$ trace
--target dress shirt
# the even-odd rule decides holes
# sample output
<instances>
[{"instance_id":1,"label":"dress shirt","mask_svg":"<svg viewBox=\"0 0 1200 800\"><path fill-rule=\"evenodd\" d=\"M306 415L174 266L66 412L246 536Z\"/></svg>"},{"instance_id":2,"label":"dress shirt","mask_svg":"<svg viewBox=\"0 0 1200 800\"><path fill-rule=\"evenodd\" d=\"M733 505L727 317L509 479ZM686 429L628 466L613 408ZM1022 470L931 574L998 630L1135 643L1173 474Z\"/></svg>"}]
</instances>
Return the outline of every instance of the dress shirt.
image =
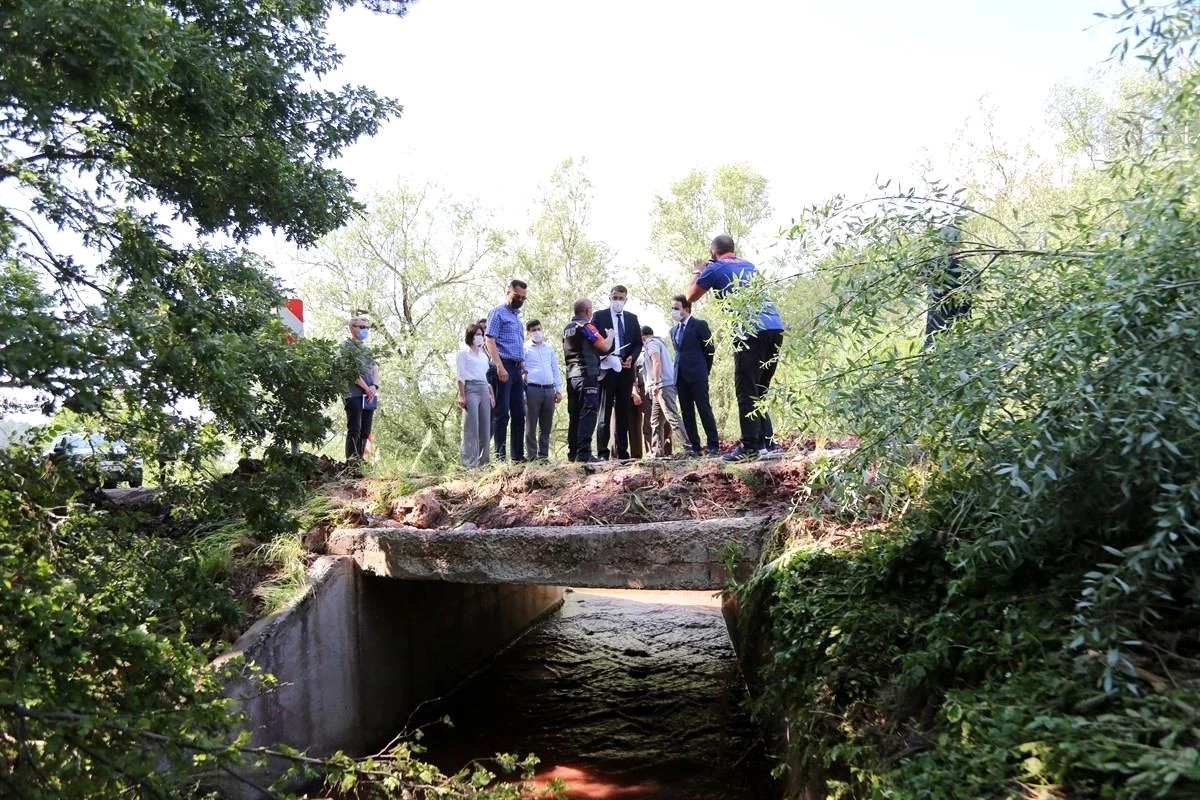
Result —
<instances>
[{"instance_id":1,"label":"dress shirt","mask_svg":"<svg viewBox=\"0 0 1200 800\"><path fill-rule=\"evenodd\" d=\"M625 328L625 323L622 310L622 313L612 313L615 338L612 353L622 360L629 355L629 351Z\"/></svg>"},{"instance_id":2,"label":"dress shirt","mask_svg":"<svg viewBox=\"0 0 1200 800\"><path fill-rule=\"evenodd\" d=\"M690 319L690 315L682 319L677 325L674 331L674 341L677 348L681 345L686 326Z\"/></svg>"},{"instance_id":3,"label":"dress shirt","mask_svg":"<svg viewBox=\"0 0 1200 800\"><path fill-rule=\"evenodd\" d=\"M457 380L465 382L470 381L485 381L487 372L490 362L486 352L481 345L475 352L468 347L459 351L457 355Z\"/></svg>"},{"instance_id":4,"label":"dress shirt","mask_svg":"<svg viewBox=\"0 0 1200 800\"><path fill-rule=\"evenodd\" d=\"M526 379L526 384L552 385L556 392L561 392L563 388L557 357L552 346L545 342L538 344L530 342L525 345L524 352Z\"/></svg>"},{"instance_id":5,"label":"dress shirt","mask_svg":"<svg viewBox=\"0 0 1200 800\"><path fill-rule=\"evenodd\" d=\"M520 318L519 311L513 309L509 304L503 304L494 308L489 314L486 325L485 335L494 339L499 357L506 360L521 361L524 357L524 327Z\"/></svg>"}]
</instances>

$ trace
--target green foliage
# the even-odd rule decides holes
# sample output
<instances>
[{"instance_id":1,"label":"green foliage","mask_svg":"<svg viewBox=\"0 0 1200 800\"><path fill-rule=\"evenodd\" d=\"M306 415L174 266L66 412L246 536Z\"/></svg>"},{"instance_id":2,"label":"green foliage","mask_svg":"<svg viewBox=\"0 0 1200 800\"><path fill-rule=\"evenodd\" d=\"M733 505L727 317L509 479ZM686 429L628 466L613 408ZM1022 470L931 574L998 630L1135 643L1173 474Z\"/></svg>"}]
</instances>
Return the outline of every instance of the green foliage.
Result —
<instances>
[{"instance_id":1,"label":"green foliage","mask_svg":"<svg viewBox=\"0 0 1200 800\"><path fill-rule=\"evenodd\" d=\"M420 731L416 731L412 741L401 742L374 756L358 760L339 755L321 765L324 770L323 787L334 794L353 792L355 797L365 800L389 800L397 796L447 797L456 800L524 800L528 798L559 800L565 797L566 785L559 779L551 779L544 787L536 789L526 781L532 777L539 760L531 754L521 758L513 754L499 754L486 762L476 761L453 775L446 775L436 768L416 759L424 750L419 743ZM317 761L297 755L297 774L305 774Z\"/></svg>"},{"instance_id":2,"label":"green foliage","mask_svg":"<svg viewBox=\"0 0 1200 800\"><path fill-rule=\"evenodd\" d=\"M656 196L651 212L651 242L660 258L679 269L668 275L641 275L634 281L633 290L643 301L661 308L665 316L675 294L683 293L692 280L695 259L708 257L712 238L725 232L734 237L740 254L754 258L755 236L771 213L767 178L756 173L747 164L733 163L720 166L710 174L698 169L672 184L666 196ZM719 431L729 432L738 426L732 378L732 349L731 332L753 317L753 313L743 313L754 301L753 292L747 292L727 302L706 302L693 308L694 314L710 323L717 349L710 379L710 396Z\"/></svg>"},{"instance_id":3,"label":"green foliage","mask_svg":"<svg viewBox=\"0 0 1200 800\"><path fill-rule=\"evenodd\" d=\"M537 762L505 755L449 776L420 761L419 739L399 739L377 756L356 761L340 753L316 759L294 751L249 747L246 735L232 736L236 721L221 686L237 663L215 671L209 662L245 624L244 612L230 590L230 574L245 577L269 568L275 575L256 592L270 607L290 601L306 582L295 528L268 539L238 514L252 513L263 523L287 524L291 519L274 504L286 486L299 485L295 475L284 479L256 466L226 478L202 498L217 526L161 517L161 512L96 509L66 475L58 475L30 451L8 450L0 459L5 479L0 485L0 655L7 667L0 676L0 757L6 765L0 783L5 796L31 798L141 796L203 796L208 786L230 783L229 770L243 769L267 757L293 764L292 774L359 797L387 797L421 788L442 796L492 800L532 796L519 781ZM329 503L310 501L301 516L305 522L328 522L335 510ZM538 796L559 797L561 786L552 786ZM498 775L516 783L495 784ZM253 497L264 501L255 512Z\"/></svg>"},{"instance_id":4,"label":"green foliage","mask_svg":"<svg viewBox=\"0 0 1200 800\"><path fill-rule=\"evenodd\" d=\"M56 224L79 232L92 243L122 244L125 220L106 211L111 200L160 200L204 232L227 230L244 237L265 224L300 242L309 242L344 221L353 208L347 180L325 164L348 144L374 130L399 107L360 87L346 87L337 93L306 88L306 76L326 74L340 59L324 39L323 30L332 2L295 2L249 5L212 0L184 3L159 1L131 6L106 2L20 2L6 7L3 20L6 33L3 113L5 138L0 178L30 193L35 209ZM71 262L46 256L44 263L69 278ZM5 213L4 224L37 235L21 218ZM72 182L71 177L97 177L94 188Z\"/></svg>"},{"instance_id":5,"label":"green foliage","mask_svg":"<svg viewBox=\"0 0 1200 800\"><path fill-rule=\"evenodd\" d=\"M606 245L589 237L592 185L585 172L586 161L567 158L554 170L539 199L536 217L530 225L526 240L517 250L509 267L514 276L529 281L530 291L523 313L525 319L542 319L550 341L556 341L571 316L574 301L580 297L605 298L614 279L611 273L612 254ZM607 304L598 302L597 308Z\"/></svg>"},{"instance_id":6,"label":"green foliage","mask_svg":"<svg viewBox=\"0 0 1200 800\"><path fill-rule=\"evenodd\" d=\"M272 538L268 543L259 546L254 552L255 559L276 571L273 576L255 588L254 593L263 603L265 613L272 613L285 607L299 596L307 586L307 574L304 558L305 553L299 536L294 533L281 533Z\"/></svg>"},{"instance_id":7,"label":"green foliage","mask_svg":"<svg viewBox=\"0 0 1200 800\"><path fill-rule=\"evenodd\" d=\"M0 455L0 790L6 798L198 797L230 768L259 762L267 753L246 746L209 658L244 621L221 573L236 567L257 538L296 530L291 509L302 502L308 462L288 454L289 444L322 441L329 422L321 413L347 382L331 342L313 338L289 344L276 315L283 293L259 259L243 251L196 244L211 233L241 241L266 228L308 245L346 222L357 208L349 181L330 165L347 146L398 113L400 106L361 87L312 88L341 58L324 37L328 14L345 0L85 2L16 2L0 8L4 47L0 55L0 191L0 388L33 390L44 409L74 411L78 422L124 440L158 467L173 513L113 509L33 451L9 446ZM231 477L195 482L228 441L265 454ZM343 792L368 771L341 755L324 760L277 754L337 780ZM408 759L378 776L393 796L420 782L430 768ZM464 777L437 779L445 796L487 797ZM367 0L372 8L403 14L405 1ZM287 547L273 546L263 556L296 563Z\"/></svg>"},{"instance_id":8,"label":"green foliage","mask_svg":"<svg viewBox=\"0 0 1200 800\"><path fill-rule=\"evenodd\" d=\"M0 784L11 797L112 797L135 786L143 794L174 795L198 779L190 751L179 747L183 740L210 752L214 764L231 761L230 718L215 673L206 667L212 635L237 619L238 610L228 590L208 579L197 555L186 542L145 533L143 520L125 515L101 516L76 503L62 504L62 496L28 458L3 458L7 478L0 491L0 654L7 666L0 678L0 754L6 765ZM49 506L57 509L51 516L32 511Z\"/></svg>"},{"instance_id":9,"label":"green foliage","mask_svg":"<svg viewBox=\"0 0 1200 800\"><path fill-rule=\"evenodd\" d=\"M743 251L749 253L752 248L751 238L756 229L771 213L766 178L756 173L746 164L734 163L720 166L710 176L701 170L694 170L671 186L667 196L656 196L652 213L651 239L663 259L682 268L684 274L690 275L694 259L707 257L711 240L722 232L732 236Z\"/></svg>"},{"instance_id":10,"label":"green foliage","mask_svg":"<svg viewBox=\"0 0 1200 800\"><path fill-rule=\"evenodd\" d=\"M379 360L382 376L375 440L435 468L456 461L460 424L455 399L455 352L462 346L465 329L503 299L502 282L495 272L495 259L507 241L507 234L492 225L489 213L474 203L459 201L431 185L413 187L401 186L368 200L370 212L354 219L347 227L323 239L318 250L318 272L305 291L324 311L317 321L320 329L332 336L344 337L348 318L362 312L372 321L370 345Z\"/></svg>"},{"instance_id":11,"label":"green foliage","mask_svg":"<svg viewBox=\"0 0 1200 800\"><path fill-rule=\"evenodd\" d=\"M6 200L0 215L0 292L6 300L1 330L0 385L36 389L44 406L101 414L115 433L149 455L164 438L179 441L175 408L195 403L212 412L223 434L243 443L318 441L326 428L319 412L335 389L327 344L312 340L287 348L276 315L282 292L255 257L243 252L194 246L188 234L223 233L240 241L266 227L305 245L342 223L356 207L348 180L328 165L345 147L398 113L399 106L358 86L329 91L308 89L309 80L333 70L340 58L324 39L323 27L333 3L289 2L250 6L214 0L198 3L15 3L0 13L5 34L0 181ZM203 447L185 452L186 466L202 463ZM164 211L182 224L169 228L158 219Z\"/></svg>"},{"instance_id":12,"label":"green foliage","mask_svg":"<svg viewBox=\"0 0 1200 800\"><path fill-rule=\"evenodd\" d=\"M378 455L377 473L390 474L424 468L445 468L457 462L462 416L455 403L455 352L462 347L465 329L502 302L507 281L522 278L530 287L522 319L538 319L558 352L557 336L570 317L573 303L580 296L601 297L612 282L609 248L588 236L592 188L583 163L567 159L554 170L536 202L534 216L523 236L499 229L492 223L490 213L477 203L459 200L434 186L401 186L368 200L369 212L320 242L317 272L305 292L319 307L330 309L318 318L318 329L331 336L344 336L346 321L352 313L363 312L374 322L370 343L379 355L384 380L375 421L376 439L388 445Z\"/></svg>"},{"instance_id":13,"label":"green foliage","mask_svg":"<svg viewBox=\"0 0 1200 800\"><path fill-rule=\"evenodd\" d=\"M590 236L592 184L586 173L587 160L567 158L558 165L544 185L534 207L534 217L510 260L504 264L508 277L518 277L529 282L528 298L522 312L524 320L540 319L548 341L562 359L561 332L572 317L574 301L584 296L593 299L595 309L606 307L610 287L623 280L614 265L614 254L610 246ZM552 452L565 446L567 419L565 402L555 416L551 439Z\"/></svg>"},{"instance_id":14,"label":"green foliage","mask_svg":"<svg viewBox=\"0 0 1200 800\"><path fill-rule=\"evenodd\" d=\"M1185 56L1200 37L1200 15L1192 3L1130 7L1121 15L1137 27L1138 52L1157 67L1156 92L1123 114L1129 132L1105 169L1049 196L1063 202L1049 211L1006 182L991 196L930 183L921 190L884 190L865 204L838 198L808 214L792 233L821 260L799 283L828 287L811 320L813 335L787 339L788 370L775 399L801 427L860 437L858 451L818 475L844 499L866 484L892 518L890 529L844 548L814 547L772 563L745 592L760 614L772 650L759 675L767 697L790 717L794 765L816 764L835 795L849 797L1194 796L1200 786L1196 708L1200 698L1199 485L1195 470L1200 458L1199 332L1193 310L1200 300L1198 85L1200 73ZM939 233L949 223L962 229L963 282L953 293L971 302L971 313L921 348L930 289L951 247ZM810 510L829 517L863 510L836 500Z\"/></svg>"}]
</instances>

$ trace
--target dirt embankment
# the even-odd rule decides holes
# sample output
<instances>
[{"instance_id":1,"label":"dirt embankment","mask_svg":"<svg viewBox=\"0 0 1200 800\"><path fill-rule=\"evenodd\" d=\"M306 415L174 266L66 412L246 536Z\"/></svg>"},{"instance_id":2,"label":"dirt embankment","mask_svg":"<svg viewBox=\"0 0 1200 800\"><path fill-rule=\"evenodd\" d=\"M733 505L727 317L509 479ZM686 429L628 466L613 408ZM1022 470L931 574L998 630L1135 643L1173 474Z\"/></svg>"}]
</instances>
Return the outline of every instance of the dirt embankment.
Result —
<instances>
[{"instance_id":1,"label":"dirt embankment","mask_svg":"<svg viewBox=\"0 0 1200 800\"><path fill-rule=\"evenodd\" d=\"M320 489L332 509L322 530L311 531L305 542L308 552L322 552L324 534L334 527L413 527L436 530L508 528L534 526L597 525L709 519L752 514L786 518L805 491L815 442L794 445L785 459L726 464L719 459L648 460L588 466L561 464L498 467L439 476L374 477L329 481ZM853 442L823 442L825 450L845 450Z\"/></svg>"},{"instance_id":2,"label":"dirt embankment","mask_svg":"<svg viewBox=\"0 0 1200 800\"><path fill-rule=\"evenodd\" d=\"M504 468L483 472L460 474L438 482L389 481L366 478L328 484L323 488L339 510L335 515L341 525L387 527L400 525L445 530L468 526L482 530L528 526L595 525L729 517L751 513L782 516L789 511L808 471L806 460L786 460L730 465L713 459L672 462L645 461L588 469L568 464Z\"/></svg>"}]
</instances>

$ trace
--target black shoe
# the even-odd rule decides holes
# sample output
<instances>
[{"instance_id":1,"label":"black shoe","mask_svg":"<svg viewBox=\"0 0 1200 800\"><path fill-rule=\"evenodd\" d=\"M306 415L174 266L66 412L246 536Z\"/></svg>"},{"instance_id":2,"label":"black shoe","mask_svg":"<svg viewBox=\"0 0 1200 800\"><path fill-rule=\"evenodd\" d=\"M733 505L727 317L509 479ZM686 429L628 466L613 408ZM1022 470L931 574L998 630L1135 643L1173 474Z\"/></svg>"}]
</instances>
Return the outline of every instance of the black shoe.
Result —
<instances>
[{"instance_id":1,"label":"black shoe","mask_svg":"<svg viewBox=\"0 0 1200 800\"><path fill-rule=\"evenodd\" d=\"M608 457L594 456L590 456L583 461L586 463L605 463L609 461Z\"/></svg>"},{"instance_id":2,"label":"black shoe","mask_svg":"<svg viewBox=\"0 0 1200 800\"><path fill-rule=\"evenodd\" d=\"M752 460L757 457L757 451L747 449L742 443L738 443L735 447L721 457L724 462L739 462Z\"/></svg>"},{"instance_id":3,"label":"black shoe","mask_svg":"<svg viewBox=\"0 0 1200 800\"><path fill-rule=\"evenodd\" d=\"M719 448L715 447L706 448L705 453L704 452L705 457L717 457L721 456Z\"/></svg>"}]
</instances>

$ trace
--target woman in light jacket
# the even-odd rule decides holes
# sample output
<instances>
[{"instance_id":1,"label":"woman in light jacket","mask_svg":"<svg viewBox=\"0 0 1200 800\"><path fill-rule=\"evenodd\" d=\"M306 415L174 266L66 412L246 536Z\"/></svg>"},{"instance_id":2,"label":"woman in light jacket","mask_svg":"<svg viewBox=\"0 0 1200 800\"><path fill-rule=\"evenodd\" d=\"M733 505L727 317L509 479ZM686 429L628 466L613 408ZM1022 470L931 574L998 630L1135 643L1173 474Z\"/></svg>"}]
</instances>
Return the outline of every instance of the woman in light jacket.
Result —
<instances>
[{"instance_id":1,"label":"woman in light jacket","mask_svg":"<svg viewBox=\"0 0 1200 800\"><path fill-rule=\"evenodd\" d=\"M458 352L457 361L458 406L465 411L462 444L460 455L462 464L470 468L485 466L489 463L492 411L496 400L487 380L487 372L490 362L484 347L484 329L477 324L471 324L466 327L465 338L466 348Z\"/></svg>"}]
</instances>

